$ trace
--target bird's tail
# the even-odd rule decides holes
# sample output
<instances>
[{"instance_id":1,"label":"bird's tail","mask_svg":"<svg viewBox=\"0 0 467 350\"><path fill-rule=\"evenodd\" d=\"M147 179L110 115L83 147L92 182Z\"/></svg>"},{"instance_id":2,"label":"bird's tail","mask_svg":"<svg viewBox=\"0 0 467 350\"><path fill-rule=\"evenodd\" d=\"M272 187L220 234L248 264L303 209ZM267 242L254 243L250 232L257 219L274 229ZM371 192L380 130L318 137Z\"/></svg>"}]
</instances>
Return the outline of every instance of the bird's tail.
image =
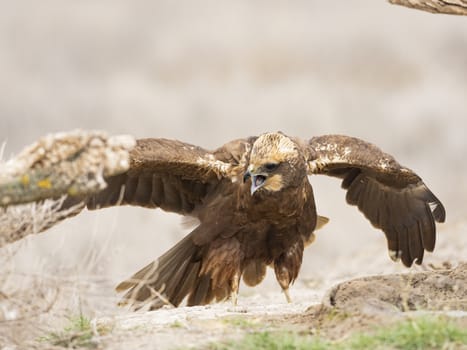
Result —
<instances>
[{"instance_id":1,"label":"bird's tail","mask_svg":"<svg viewBox=\"0 0 467 350\"><path fill-rule=\"evenodd\" d=\"M211 276L205 273L200 273L205 248L193 244L192 234L189 234L172 248L156 260L137 272L129 279L120 283L116 288L117 292L127 291L119 305L129 305L136 310L148 305L151 310L157 309L165 305L177 306L188 296L188 305L202 305L207 304L215 298L219 300L227 298L229 290L214 288L213 290Z\"/></svg>"}]
</instances>

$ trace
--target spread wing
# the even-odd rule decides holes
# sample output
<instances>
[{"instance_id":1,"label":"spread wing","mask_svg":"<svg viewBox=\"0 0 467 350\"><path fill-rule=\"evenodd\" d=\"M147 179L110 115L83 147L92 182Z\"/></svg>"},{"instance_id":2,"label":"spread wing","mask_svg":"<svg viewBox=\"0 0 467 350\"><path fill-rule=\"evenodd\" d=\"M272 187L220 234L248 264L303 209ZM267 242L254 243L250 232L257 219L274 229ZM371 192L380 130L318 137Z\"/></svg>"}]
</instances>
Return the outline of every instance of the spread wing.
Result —
<instances>
[{"instance_id":1,"label":"spread wing","mask_svg":"<svg viewBox=\"0 0 467 350\"><path fill-rule=\"evenodd\" d=\"M95 209L119 205L133 205L151 208L159 208L184 215L198 216L196 210L204 201L220 184L233 183L243 174L249 150L254 138L233 140L214 151L209 151L200 147L174 140L160 139L141 139L136 141L136 145L130 147L129 158L129 167L125 164L126 173L104 177L106 186L102 191L86 194L73 195L68 187L61 191L68 191L68 195L64 198L51 198L52 202L46 205L43 201L37 202L47 210L47 218L42 225L32 224L34 232L43 231L70 217L77 215L86 207L90 209ZM122 161L117 153L107 152L104 156L98 155L111 164ZM18 238L29 230L30 225L22 225L12 233ZM94 169L88 173L89 188L93 188L98 171ZM73 159L64 161L67 167L83 165ZM78 172L83 176L78 179L85 184L86 167ZM80 160L82 151L78 149L73 156ZM105 168L109 166L107 163L94 166ZM92 160L100 158L90 154ZM99 184L104 181L99 174Z\"/></svg>"},{"instance_id":2,"label":"spread wing","mask_svg":"<svg viewBox=\"0 0 467 350\"><path fill-rule=\"evenodd\" d=\"M204 149L200 147L174 140L160 139L142 139L137 141L136 147L130 153L130 168L127 172L106 179L108 185L106 189L88 198L86 202L89 209L94 209L117 205L134 205L151 208L160 208L164 210L181 214L190 214L202 203L204 198L224 179L232 180L239 168L239 164L247 146L247 142L240 140L234 141L213 152Z\"/></svg>"},{"instance_id":3,"label":"spread wing","mask_svg":"<svg viewBox=\"0 0 467 350\"><path fill-rule=\"evenodd\" d=\"M235 177L243 171L243 163L250 140L235 140L214 151L209 151L197 146L174 140L162 139L139 139L130 154L130 167L128 171L119 175L105 178L107 186L104 190L84 198L68 197L63 205L63 210L83 201L89 209L96 209L119 205L132 205L150 208L159 208L184 215L196 215L195 210L211 192L225 179L230 183L235 181Z\"/></svg>"},{"instance_id":4,"label":"spread wing","mask_svg":"<svg viewBox=\"0 0 467 350\"><path fill-rule=\"evenodd\" d=\"M409 169L402 166L391 156L383 152L375 146L359 139L340 135L327 135L312 138L307 145L307 157L309 174L325 174L343 179L342 186L347 192L346 199L349 204L356 205L369 221L377 228L382 229L387 238L390 255L393 260L401 259L405 266L411 266L414 260L417 264L421 264L425 250L434 251L436 236L436 227L435 222L445 222L445 210L442 204L428 188L419 176Z\"/></svg>"}]
</instances>

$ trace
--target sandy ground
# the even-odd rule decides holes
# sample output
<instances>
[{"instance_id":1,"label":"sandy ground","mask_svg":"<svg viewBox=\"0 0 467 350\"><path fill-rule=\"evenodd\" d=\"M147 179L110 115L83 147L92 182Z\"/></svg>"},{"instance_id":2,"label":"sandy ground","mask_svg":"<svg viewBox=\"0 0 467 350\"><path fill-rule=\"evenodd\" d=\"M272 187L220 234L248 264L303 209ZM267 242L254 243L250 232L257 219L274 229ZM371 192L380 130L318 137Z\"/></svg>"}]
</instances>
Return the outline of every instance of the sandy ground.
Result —
<instances>
[{"instance_id":1,"label":"sandy ground","mask_svg":"<svg viewBox=\"0 0 467 350\"><path fill-rule=\"evenodd\" d=\"M420 266L407 269L391 262L387 256L379 254L356 257L352 260L341 258L337 261L338 269L326 271L312 279L300 278L291 289L292 303L288 304L274 281L271 271L265 283L256 289L242 286L238 305L234 307L229 302L197 307L166 308L151 312L132 312L114 307L118 299L109 297L113 282L104 277L71 275L68 279L43 273L36 275L3 274L3 288L9 294L3 294L0 300L3 320L0 320L0 339L5 349L29 348L50 349L51 341L43 340L55 332L67 334L65 344L76 344L71 341L77 332L65 332L69 318L76 318L79 312L90 318L95 334L91 343L85 346L100 349L174 349L182 347L204 348L209 343L238 339L251 332L289 330L306 334L318 334L333 339L342 339L354 332L370 331L376 327L424 313L439 312L455 318L462 327L467 325L467 267L465 256L467 249L467 223L443 227L436 253ZM380 253L380 246L369 244L366 249Z\"/></svg>"},{"instance_id":2,"label":"sandy ground","mask_svg":"<svg viewBox=\"0 0 467 350\"><path fill-rule=\"evenodd\" d=\"M177 310L172 309L100 320L96 321L96 327L111 326L112 330L111 336L101 340L100 346L114 348L144 348L152 346L158 348L195 347L203 348L206 344L238 339L252 331L281 331L288 330L304 334L315 334L332 339L342 339L355 332L371 331L375 327L385 325L410 317L423 314L443 314L455 318L463 328L467 325L467 264L463 264L452 270L430 271L408 274L396 274L361 278L337 284L323 296L318 289L294 288L294 301L291 305L280 301L277 294L265 294L245 298L240 306L234 307L222 304L205 307L182 308ZM136 328L141 335L135 340L135 336L129 336Z\"/></svg>"},{"instance_id":3,"label":"sandy ground","mask_svg":"<svg viewBox=\"0 0 467 350\"><path fill-rule=\"evenodd\" d=\"M466 260L467 130L467 24L465 18L433 15L390 5L386 1L362 0L347 2L298 1L291 3L276 1L147 1L102 0L98 1L20 0L3 5L0 17L0 140L7 142L2 156L7 157L46 133L77 128L99 129L142 137L176 138L212 149L231 139L278 129L304 138L327 133L341 133L360 137L376 144L421 175L447 209L447 224L440 225L436 253L427 255L423 266L409 270L388 260L384 236L370 225L356 209L345 205L345 194L335 179L311 177L319 212L332 220L317 236L317 241L306 251L302 270L292 292L294 303L287 306L272 275L257 289L242 288L240 305L248 310L241 318L274 311L278 318L299 314L322 299L326 291L336 283L363 276L427 270L446 261L452 264ZM137 208L117 208L95 212L86 212L46 232L0 250L0 346L21 349L45 333L64 328L66 318L81 313L95 320L133 317L126 311L118 308L113 286L164 252L187 232L176 215ZM164 310L150 318L168 320L134 339L141 348L149 347L160 332L168 340L160 345L161 349L186 338L176 335L191 330L194 342L205 339L212 317L230 312L228 303L207 308ZM131 341L122 324L121 338L109 348ZM179 317L186 322L181 329L170 327ZM220 327L212 336L219 337L228 332ZM205 328L195 326L198 319L208 323ZM190 322L182 319L193 312Z\"/></svg>"}]
</instances>

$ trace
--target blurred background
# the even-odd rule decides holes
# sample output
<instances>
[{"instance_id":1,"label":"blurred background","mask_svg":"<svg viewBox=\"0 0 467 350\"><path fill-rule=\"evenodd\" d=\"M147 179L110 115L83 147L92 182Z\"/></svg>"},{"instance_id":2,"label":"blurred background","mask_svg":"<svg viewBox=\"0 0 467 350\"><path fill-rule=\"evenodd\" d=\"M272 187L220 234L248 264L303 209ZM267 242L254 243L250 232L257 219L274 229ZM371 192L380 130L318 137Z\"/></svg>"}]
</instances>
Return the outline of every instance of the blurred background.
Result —
<instances>
[{"instance_id":1,"label":"blurred background","mask_svg":"<svg viewBox=\"0 0 467 350\"><path fill-rule=\"evenodd\" d=\"M304 138L331 133L349 134L374 143L419 174L447 207L447 223L440 226L437 250L426 257L426 263L466 259L467 251L466 199L467 195L467 22L465 17L435 15L392 5L383 0L326 1L214 0L189 1L53 0L35 1L17 0L3 4L0 19L0 141L6 142L3 158L7 158L47 133L78 128L105 130L112 134L131 134L136 136L173 138L213 149L232 139L278 130ZM11 256L1 268L11 276L43 276L83 282L83 287L65 295L65 307L73 310L87 307L93 316L116 311L114 285L157 257L187 233L179 217L156 210L126 207L84 213L44 233L4 249L1 254ZM388 259L384 235L372 227L355 208L345 205L345 194L336 179L311 177L319 213L332 219L317 235L316 243L307 248L297 288L328 285L336 280L365 274L407 270ZM280 289L270 277L265 284L253 291L242 289L245 294L271 290L280 295ZM12 287L11 279L5 279L4 289ZM14 288L22 286L16 278Z\"/></svg>"}]
</instances>

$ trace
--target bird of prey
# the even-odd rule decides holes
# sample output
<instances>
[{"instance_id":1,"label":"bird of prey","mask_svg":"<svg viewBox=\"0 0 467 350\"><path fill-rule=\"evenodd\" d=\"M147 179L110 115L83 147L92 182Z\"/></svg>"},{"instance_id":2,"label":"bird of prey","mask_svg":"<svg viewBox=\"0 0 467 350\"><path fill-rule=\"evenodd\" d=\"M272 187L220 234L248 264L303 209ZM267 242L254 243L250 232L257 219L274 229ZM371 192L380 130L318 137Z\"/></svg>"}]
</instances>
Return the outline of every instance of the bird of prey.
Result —
<instances>
[{"instance_id":1,"label":"bird of prey","mask_svg":"<svg viewBox=\"0 0 467 350\"><path fill-rule=\"evenodd\" d=\"M353 137L338 135L317 136L307 140L287 136L279 131L254 137L234 140L213 151L178 141L163 139L140 139L131 153L130 169L125 173L107 178L108 188L85 199L86 206L91 209L120 205L135 205L150 208L157 208L197 219L198 225L185 237L167 252L115 288L120 292L126 291L122 301L137 309L144 305L154 310L166 304L177 306L187 297L187 305L201 305L230 298L236 303L240 280L251 286L259 284L265 276L267 267L273 268L278 282L290 302L288 288L297 278L302 262L304 248L314 241L314 231L327 222L326 218L317 215L312 187L308 179L308 175L323 174L342 179L342 187L347 191L346 199L349 204L356 206L375 227L381 229L386 235L390 258L401 261L406 266L422 263L425 250L431 252L435 248L436 230L435 222L445 222L445 210L442 204L424 183L420 177L372 144Z\"/></svg>"}]
</instances>

